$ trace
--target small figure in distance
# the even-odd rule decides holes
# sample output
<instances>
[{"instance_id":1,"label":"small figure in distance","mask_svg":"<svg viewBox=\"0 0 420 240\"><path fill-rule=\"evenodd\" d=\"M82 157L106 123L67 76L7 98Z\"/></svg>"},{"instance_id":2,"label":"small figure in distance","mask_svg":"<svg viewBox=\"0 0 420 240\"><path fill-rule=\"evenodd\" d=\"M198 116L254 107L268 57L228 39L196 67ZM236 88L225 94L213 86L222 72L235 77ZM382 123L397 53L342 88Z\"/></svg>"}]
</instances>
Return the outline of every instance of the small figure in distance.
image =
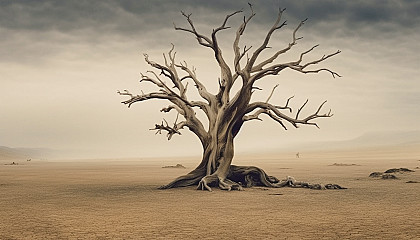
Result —
<instances>
[{"instance_id":1,"label":"small figure in distance","mask_svg":"<svg viewBox=\"0 0 420 240\"><path fill-rule=\"evenodd\" d=\"M296 158L300 158L300 153L298 153L300 152L296 153Z\"/></svg>"}]
</instances>

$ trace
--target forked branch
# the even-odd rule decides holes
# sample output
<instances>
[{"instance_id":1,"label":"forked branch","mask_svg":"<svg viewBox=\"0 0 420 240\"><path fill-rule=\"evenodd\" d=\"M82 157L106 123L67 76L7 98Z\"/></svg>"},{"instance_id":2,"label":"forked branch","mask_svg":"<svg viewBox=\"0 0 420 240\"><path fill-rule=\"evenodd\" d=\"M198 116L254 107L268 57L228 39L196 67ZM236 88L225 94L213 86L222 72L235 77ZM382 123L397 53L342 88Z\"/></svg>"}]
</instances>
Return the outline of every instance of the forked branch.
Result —
<instances>
[{"instance_id":1,"label":"forked branch","mask_svg":"<svg viewBox=\"0 0 420 240\"><path fill-rule=\"evenodd\" d=\"M186 18L191 28L191 29L184 28L178 27L173 22L175 30L185 31L191 33L196 36L196 38L200 45L202 45L206 47L212 48L212 43L211 39L203 35L198 33L190 17L191 17L191 14L186 14L182 11L181 10L182 15Z\"/></svg>"},{"instance_id":2,"label":"forked branch","mask_svg":"<svg viewBox=\"0 0 420 240\"><path fill-rule=\"evenodd\" d=\"M237 14L243 12L240 10L227 15L221 25L213 30L211 36L209 37L199 33L198 32L191 18L191 14L185 14L183 11L182 14L187 20L191 28L186 28L178 27L174 24L175 30L185 31L193 34L196 38L199 44L203 46L211 48L213 50L215 59L216 59L220 67L221 71L221 78L219 91L216 97L218 102L223 103L229 102L229 93L234 81L231 70L226 62L223 57L222 52L219 46L218 41L216 36L219 31L231 28L226 25L229 19L233 16Z\"/></svg>"},{"instance_id":3,"label":"forked branch","mask_svg":"<svg viewBox=\"0 0 420 240\"><path fill-rule=\"evenodd\" d=\"M156 86L159 90L145 94L142 90L140 94L132 94L126 90L117 92L121 95L130 97L128 99L122 102L130 107L134 103L154 99L160 99L167 100L173 104L161 110L163 112L168 112L174 109L185 118L185 122L172 127L166 124L156 124L155 129L160 131L165 130L170 133L168 136L172 137L181 127L186 126L194 133L198 136L201 141L205 140L206 132L203 125L196 115L194 108L197 107L204 111L208 117L209 113L209 105L201 101L189 101L186 94L188 85L188 81L183 82L183 80L190 78L193 80L198 87L199 92L201 96L206 96L208 100L212 101L212 96L207 92L202 84L198 80L195 75L195 71L188 69L187 65L179 65L175 64L175 56L176 54L173 44L167 56L164 53L164 64L160 64L150 60L147 54L145 54L145 60L149 65L158 70L161 74L158 74L154 71L147 71L146 74L141 74L140 82L148 82ZM177 72L181 68L182 72L187 74L186 76L180 77ZM166 79L170 80L169 84L164 81Z\"/></svg>"},{"instance_id":4,"label":"forked branch","mask_svg":"<svg viewBox=\"0 0 420 240\"><path fill-rule=\"evenodd\" d=\"M286 125L285 127L284 121L289 123L297 129L299 124L304 125L313 125L319 128L316 122L309 122L314 119L321 118L332 117L331 110L327 113L323 114L320 114L321 109L327 101L324 101L318 108L315 113L311 114L304 118L298 118L301 112L308 102L307 99L304 104L299 108L294 118L280 111L287 109L291 114L292 109L288 106L289 102L292 97L290 97L287 101L286 105L283 107L276 106L271 104L267 102L256 102L249 105L247 110L247 114L243 118L244 121L255 120L262 120L259 115L263 114L267 115L276 122L280 123L283 128L287 130ZM253 113L250 113L255 110L257 110Z\"/></svg>"},{"instance_id":5,"label":"forked branch","mask_svg":"<svg viewBox=\"0 0 420 240\"><path fill-rule=\"evenodd\" d=\"M263 61L259 64L255 66L252 66L251 72L255 72L260 71L264 68L263 67L270 63L271 63L278 58L278 56L287 52L295 45L296 45L298 40L302 39L302 37L296 37L296 34L299 29L303 26L307 19L301 21L299 25L294 29L292 36L292 40L288 45L287 47L278 51L271 57ZM285 10L284 8L283 11Z\"/></svg>"},{"instance_id":6,"label":"forked branch","mask_svg":"<svg viewBox=\"0 0 420 240\"><path fill-rule=\"evenodd\" d=\"M175 134L181 135L182 134L178 131L181 129L187 124L185 121L178 123L177 122L178 118L178 114L175 122L171 128L168 123L164 118L161 124L155 124L155 128L149 129L150 130L157 130L156 133L157 134L162 134L162 131L167 131L167 134L168 140L171 140L172 136Z\"/></svg>"},{"instance_id":7,"label":"forked branch","mask_svg":"<svg viewBox=\"0 0 420 240\"><path fill-rule=\"evenodd\" d=\"M237 75L244 74L241 70L240 61L251 48L253 46L248 47L247 49L246 45L241 53L239 45L240 38L244 32L246 27L249 22L255 15L251 4L249 4L251 11L251 15L247 18L244 16L243 22L239 27L237 30L235 39L233 45L234 52L235 56L234 61L234 65L235 71ZM236 77L234 77L235 81Z\"/></svg>"},{"instance_id":8,"label":"forked branch","mask_svg":"<svg viewBox=\"0 0 420 240\"><path fill-rule=\"evenodd\" d=\"M252 56L248 62L246 66L246 70L249 72L251 72L253 66L261 52L265 49L268 48L267 46L272 35L275 31L281 28L286 25L286 21L281 22L282 15L285 10L286 9L283 9L279 8L279 10L277 18L274 24L270 30L268 32L263 42L259 48L254 52Z\"/></svg>"},{"instance_id":9,"label":"forked branch","mask_svg":"<svg viewBox=\"0 0 420 240\"><path fill-rule=\"evenodd\" d=\"M273 27L269 30L263 43L254 53L248 63L246 67L249 73L256 73L250 78L249 82L251 87L258 80L268 75L277 75L283 70L287 68L303 73L318 73L322 71L329 72L333 78L337 77L341 77L339 74L327 68L321 68L309 70L307 68L322 62L335 55L339 54L341 52L339 50L335 52L328 55L325 55L318 59L313 61L310 61L306 63L302 63L304 59L304 56L313 51L318 45L314 46L308 50L301 53L299 57L296 61L284 63L275 64L269 65L272 63L282 54L288 52L295 44L296 46L298 40L302 39L302 37L297 37L296 34L299 29L304 25L307 19L301 21L299 25L294 29L292 36L292 40L287 47L276 52L270 57L258 64L254 65L261 52L265 49L268 48L267 45L274 31L281 28L283 26L287 24L285 20L281 25L280 22L281 16L284 9L279 11L278 17Z\"/></svg>"},{"instance_id":10,"label":"forked branch","mask_svg":"<svg viewBox=\"0 0 420 240\"><path fill-rule=\"evenodd\" d=\"M162 92L156 92L146 93L148 94L143 93L138 95L135 95L131 93L127 90L122 91L124 92L118 91L117 92L117 93L123 96L127 96L131 97L127 100L121 102L129 106L127 107L131 107L132 104L136 102L139 102L151 99L165 99L171 101L175 99L175 98L171 96L166 93Z\"/></svg>"},{"instance_id":11,"label":"forked branch","mask_svg":"<svg viewBox=\"0 0 420 240\"><path fill-rule=\"evenodd\" d=\"M193 80L194 83L200 96L204 99L210 104L213 102L215 97L210 93L207 90L204 84L198 79L194 69L192 70L189 68L186 62L174 65L188 74L181 79L183 80L188 79L188 78Z\"/></svg>"},{"instance_id":12,"label":"forked branch","mask_svg":"<svg viewBox=\"0 0 420 240\"><path fill-rule=\"evenodd\" d=\"M339 50L333 53L323 56L319 59L302 64L305 55L307 54L317 47L319 45L315 45L315 46L308 50L300 54L299 59L293 62L278 64L273 65L260 70L255 70L256 74L255 74L249 79L252 84L258 80L269 75L277 75L283 70L287 68L292 69L292 70L306 74L309 73L318 73L322 71L329 72L333 78L338 77L342 77L338 73L327 68L322 68L307 70L307 66L308 67L315 65L326 60L331 57L342 52Z\"/></svg>"}]
</instances>

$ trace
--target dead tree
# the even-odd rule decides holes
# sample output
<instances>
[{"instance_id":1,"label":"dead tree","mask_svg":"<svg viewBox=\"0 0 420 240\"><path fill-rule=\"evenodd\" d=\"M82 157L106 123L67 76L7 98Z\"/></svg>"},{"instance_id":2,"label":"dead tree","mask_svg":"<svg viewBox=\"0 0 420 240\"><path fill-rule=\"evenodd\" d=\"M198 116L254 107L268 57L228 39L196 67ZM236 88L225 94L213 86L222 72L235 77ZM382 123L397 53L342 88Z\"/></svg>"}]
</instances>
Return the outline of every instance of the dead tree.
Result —
<instances>
[{"instance_id":1,"label":"dead tree","mask_svg":"<svg viewBox=\"0 0 420 240\"><path fill-rule=\"evenodd\" d=\"M327 188L341 188L337 185L331 184L323 185L298 182L291 177L281 181L274 177L267 175L261 168L250 166L237 166L231 165L234 154L234 140L245 122L256 120L261 120L260 116L265 115L278 123L287 131L287 123L296 128L300 125L312 125L319 127L313 120L320 118L327 118L332 116L331 112L320 113L326 101L321 104L314 113L304 117L300 114L309 101L307 100L294 114L289 104L291 96L284 105L276 105L269 102L278 84L272 90L266 101L251 102L251 97L256 89L255 84L264 78L271 75L277 75L284 70L288 69L305 74L326 72L335 77L341 77L338 73L326 68L310 68L340 53L340 50L311 61L305 61L305 57L319 45L316 45L301 53L296 61L277 63L279 56L289 51L297 44L301 37L297 37L297 32L304 24L306 20L301 21L293 31L291 41L282 49L273 52L270 58L260 59L261 53L270 49L268 45L274 32L286 26L286 21L282 21L282 15L285 9L279 9L277 19L265 36L261 45L252 52L252 47L240 47L240 40L250 22L255 15L251 5L250 16L244 16L243 21L236 31L236 36L233 43L234 58L232 67L228 65L224 57L217 37L219 32L229 29L228 20L244 11L236 11L226 16L221 25L214 29L211 34L207 36L199 32L192 21L191 14L182 13L188 23L188 27L179 27L174 24L175 30L187 32L197 39L199 45L210 49L220 68L221 74L218 80L219 88L216 94L209 92L203 83L198 79L194 68L187 65L186 61L178 62L174 59L176 55L173 44L168 54L163 54L163 63L158 63L153 61L144 53L145 60L154 70L141 75L141 82L149 82L157 87L157 91L147 93L133 94L126 90L117 93L130 98L122 102L130 107L134 103L154 99L161 99L169 101L170 105L160 111L167 113L173 110L178 113L176 122L171 127L165 119L161 124L156 124L154 129L159 133L165 131L169 140L176 134L180 135L182 129L187 128L195 134L202 144L203 152L201 163L192 171L186 175L180 177L160 188L164 189L194 185L198 185L198 189L211 191L211 187L215 186L225 190L240 190L244 187L254 186L279 187L285 186L314 188L318 189ZM188 83L192 83L202 99L201 101L191 101L187 96ZM204 112L208 122L208 129L196 115L198 110ZM232 93L232 86L236 83L242 87L236 93ZM178 122L178 114L183 120Z\"/></svg>"}]
</instances>

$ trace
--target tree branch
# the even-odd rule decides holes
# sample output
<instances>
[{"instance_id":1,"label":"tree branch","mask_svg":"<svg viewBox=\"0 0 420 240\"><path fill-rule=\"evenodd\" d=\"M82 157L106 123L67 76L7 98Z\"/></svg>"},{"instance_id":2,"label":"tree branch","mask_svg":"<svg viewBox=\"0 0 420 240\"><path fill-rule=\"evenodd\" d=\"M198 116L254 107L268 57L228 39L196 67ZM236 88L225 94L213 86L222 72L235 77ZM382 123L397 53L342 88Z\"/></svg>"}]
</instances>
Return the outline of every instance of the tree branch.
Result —
<instances>
[{"instance_id":1,"label":"tree branch","mask_svg":"<svg viewBox=\"0 0 420 240\"><path fill-rule=\"evenodd\" d=\"M318 59L307 63L302 65L301 63L303 60L303 56L312 51L312 50L319 45L315 45L315 46L308 50L300 54L299 60L292 62L286 63L273 65L259 71L255 71L258 72L252 76L250 80L251 84L260 79L268 75L277 75L283 70L287 68L306 74L309 73L318 73L322 71L329 72L333 78L342 76L337 73L327 68L322 68L311 70L306 70L306 68L310 66L315 65L331 57L341 53L339 50L329 55L325 55Z\"/></svg>"},{"instance_id":2,"label":"tree branch","mask_svg":"<svg viewBox=\"0 0 420 240\"><path fill-rule=\"evenodd\" d=\"M321 71L326 71L330 73L331 73L333 78L342 76L333 71L326 68L322 68L314 70L303 70L307 67L313 65L315 65L327 59L340 53L342 52L339 50L335 51L337 52L331 54L322 56L322 57L317 60L312 61L307 63L303 65L298 65L290 68L292 69L306 74L307 73L318 73ZM309 50L306 52L302 53L299 62L302 61L302 56L313 49L314 47L313 48Z\"/></svg>"},{"instance_id":3,"label":"tree branch","mask_svg":"<svg viewBox=\"0 0 420 240\"><path fill-rule=\"evenodd\" d=\"M124 104L128 105L128 107L131 107L132 104L136 102L139 102L151 99L164 99L168 100L173 101L175 97L171 96L164 92L154 92L146 94L142 93L141 95L136 95L132 94L126 90L122 91L124 92L117 91L118 94L125 96L130 96L130 99L127 100L122 102Z\"/></svg>"},{"instance_id":4,"label":"tree branch","mask_svg":"<svg viewBox=\"0 0 420 240\"><path fill-rule=\"evenodd\" d=\"M244 18L243 22L237 30L235 39L233 45L234 52L235 56L234 61L234 66L236 74L240 74L242 73L240 65L240 61L251 48L252 46L248 48L247 49L245 45L243 52L241 54L239 44L240 38L244 32L246 27L248 23L255 15L254 11L253 10L252 5L249 5L251 10L251 14L248 18ZM235 77L234 80L236 79Z\"/></svg>"},{"instance_id":5,"label":"tree branch","mask_svg":"<svg viewBox=\"0 0 420 240\"><path fill-rule=\"evenodd\" d=\"M278 84L274 86L269 96L266 101L266 103L268 103L272 96L275 90L279 85L280 84Z\"/></svg>"},{"instance_id":6,"label":"tree branch","mask_svg":"<svg viewBox=\"0 0 420 240\"><path fill-rule=\"evenodd\" d=\"M177 71L178 66L175 63L175 59L176 51L175 53L173 44L172 47L168 54L168 58L164 54L165 65L159 64L150 60L147 54L145 54L145 61L151 66L161 71L160 75L156 74L154 71L147 71L147 73L152 74L155 78L142 74L140 82L150 82L160 89L156 92L146 93L141 92L141 94L136 95L132 94L126 90L122 92L118 91L119 95L129 96L130 98L122 102L130 107L133 103L153 99L162 99L167 100L174 104L166 108L164 108L160 111L168 112L172 109L176 109L178 113L184 116L186 120L186 124L190 129L193 132L198 136L201 141L204 141L206 136L206 132L202 123L196 116L196 114L193 108L198 107L204 111L209 116L209 105L200 101L188 101L186 94L188 83L188 81L185 86L182 81L186 77L179 78ZM179 93L174 92L173 88L169 86L158 76L162 75L171 80L175 88L179 90ZM195 78L195 72L190 70L191 76Z\"/></svg>"},{"instance_id":7,"label":"tree branch","mask_svg":"<svg viewBox=\"0 0 420 240\"><path fill-rule=\"evenodd\" d=\"M173 125L173 127L169 126L168 122L164 119L163 120L161 124L155 124L155 128L149 129L150 130L157 130L156 133L157 134L161 134L163 130L164 131L167 131L167 134L168 140L171 140L172 136L175 134L181 135L182 134L178 131L181 129L185 126L187 126L187 122L183 121L184 122L177 123L178 118L178 114L177 117Z\"/></svg>"},{"instance_id":8,"label":"tree branch","mask_svg":"<svg viewBox=\"0 0 420 240\"><path fill-rule=\"evenodd\" d=\"M216 35L218 31L224 30L229 28L231 27L226 26L226 24L229 18L237 14L242 12L242 10L239 10L227 15L224 20L222 24L222 25L215 29L213 29L211 37L212 41L212 47L215 53L215 57L219 64L223 64L224 61L222 56L221 53L220 47L219 47Z\"/></svg>"},{"instance_id":9,"label":"tree branch","mask_svg":"<svg viewBox=\"0 0 420 240\"><path fill-rule=\"evenodd\" d=\"M210 94L207 90L205 86L198 79L196 75L194 70L189 69L186 62L184 62L184 64L181 63L179 64L174 65L187 73L187 74L189 74L181 79L185 79L189 78L192 79L197 89L200 96L206 100L210 105L214 99L214 95Z\"/></svg>"},{"instance_id":10,"label":"tree branch","mask_svg":"<svg viewBox=\"0 0 420 240\"><path fill-rule=\"evenodd\" d=\"M197 32L193 23L190 17L191 17L191 14L186 14L182 11L181 10L182 15L186 18L191 28L192 29L181 28L176 26L174 22L174 26L175 30L185 31L191 33L195 35L197 40L199 44L204 46L207 47L212 48L213 43L212 42L209 38Z\"/></svg>"},{"instance_id":11,"label":"tree branch","mask_svg":"<svg viewBox=\"0 0 420 240\"><path fill-rule=\"evenodd\" d=\"M176 52L172 51L174 50L174 46L172 43L172 47L168 54L170 61L170 63L168 63L167 59L165 54L163 54L166 66L159 64L150 60L147 54L144 54L146 62L153 67L160 70L161 71L160 75L163 75L171 80L174 85L179 91L181 96L185 99L186 99L185 92L185 87L182 83L179 78L176 70L174 66L174 64ZM157 79L158 78L157 76L153 71L153 75L154 73Z\"/></svg>"},{"instance_id":12,"label":"tree branch","mask_svg":"<svg viewBox=\"0 0 420 240\"><path fill-rule=\"evenodd\" d=\"M179 107L176 105L168 105L170 106L161 109L160 112L168 113L173 109L175 109L179 114L184 115L185 115L185 114L184 110Z\"/></svg>"},{"instance_id":13,"label":"tree branch","mask_svg":"<svg viewBox=\"0 0 420 240\"><path fill-rule=\"evenodd\" d=\"M239 13L243 12L244 11L240 10L227 15L224 20L222 24L222 25L217 28L213 30L213 34L211 35L215 35L218 31L230 28L231 27L226 26L226 24L229 18Z\"/></svg>"},{"instance_id":14,"label":"tree branch","mask_svg":"<svg viewBox=\"0 0 420 240\"><path fill-rule=\"evenodd\" d=\"M258 115L264 114L268 115L270 117L275 121L279 123L286 131L287 129L282 120L283 119L275 115L270 111L266 109L260 109L253 114L248 115L243 117L243 121L258 120L262 121L262 119L258 117L260 116Z\"/></svg>"},{"instance_id":15,"label":"tree branch","mask_svg":"<svg viewBox=\"0 0 420 240\"><path fill-rule=\"evenodd\" d=\"M273 61L277 59L278 56L285 53L291 49L294 45L296 45L298 40L302 39L301 37L297 38L296 35L297 31L303 26L307 19L301 21L299 25L297 26L293 32L292 37L292 42L289 43L287 47L278 51L271 57L262 62L256 66L253 66L251 70L251 72L254 72L262 70L263 67L268 64L273 62Z\"/></svg>"},{"instance_id":16,"label":"tree branch","mask_svg":"<svg viewBox=\"0 0 420 240\"><path fill-rule=\"evenodd\" d=\"M308 100L299 108L295 117L291 117L281 112L282 109L287 109L292 112L291 108L288 105L289 101L292 97L288 99L285 107L280 107L270 104L266 102L256 102L249 105L246 113L250 113L255 110L258 110L253 114L244 115L243 119L244 121L255 120L262 120L258 117L262 114L265 114L282 125L284 129L288 129L284 126L283 120L288 122L297 129L299 124L306 125L313 125L319 128L318 124L310 121L319 118L332 117L331 110L327 113L323 114L320 114L321 109L327 101L325 101L320 105L315 113L311 114L304 118L299 119L299 115L306 104L307 104Z\"/></svg>"},{"instance_id":17,"label":"tree branch","mask_svg":"<svg viewBox=\"0 0 420 240\"><path fill-rule=\"evenodd\" d=\"M246 68L247 72L251 72L253 66L258 57L263 50L267 48L268 43L271 37L274 32L275 31L281 28L286 25L286 21L284 21L281 25L280 23L282 15L285 9L280 9L279 7L279 10L277 18L274 24L270 30L268 32L261 46L255 51L250 59L247 64L245 68Z\"/></svg>"},{"instance_id":18,"label":"tree branch","mask_svg":"<svg viewBox=\"0 0 420 240\"><path fill-rule=\"evenodd\" d=\"M191 14L186 14L183 12L181 12L183 16L187 19L191 29L176 27L174 23L175 30L179 30L184 31L191 33L196 36L197 40L199 44L204 46L213 49L215 57L221 69L221 83L218 94L216 95L216 99L222 104L229 103L229 93L231 88L233 84L233 79L232 74L229 67L226 63L222 55L222 52L218 44L216 35L218 31L224 30L230 28L226 26L228 20L233 16L243 11L239 10L227 15L224 20L222 24L217 28L213 30L210 38L198 33L191 18L190 19Z\"/></svg>"}]
</instances>

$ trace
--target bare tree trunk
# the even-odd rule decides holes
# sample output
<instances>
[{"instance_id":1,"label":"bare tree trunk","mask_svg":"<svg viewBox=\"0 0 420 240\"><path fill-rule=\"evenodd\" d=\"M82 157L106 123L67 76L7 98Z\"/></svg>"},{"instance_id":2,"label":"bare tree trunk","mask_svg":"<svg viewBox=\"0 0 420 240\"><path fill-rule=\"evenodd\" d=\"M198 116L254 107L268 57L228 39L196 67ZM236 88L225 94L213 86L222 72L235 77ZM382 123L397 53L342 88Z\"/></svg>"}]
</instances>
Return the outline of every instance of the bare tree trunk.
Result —
<instances>
[{"instance_id":1,"label":"bare tree trunk","mask_svg":"<svg viewBox=\"0 0 420 240\"><path fill-rule=\"evenodd\" d=\"M160 188L162 189L194 185L198 184L198 188L204 190L211 190L210 186L217 186L224 190L241 189L241 186L237 183L230 181L227 177L230 172L230 167L234 154L234 142L233 144L234 137L230 128L225 128L226 122L220 127L214 127L210 132L208 139L208 141L203 144L203 154L201 163L192 171L186 175L180 177L168 184ZM221 131L225 130L225 132Z\"/></svg>"},{"instance_id":2,"label":"bare tree trunk","mask_svg":"<svg viewBox=\"0 0 420 240\"><path fill-rule=\"evenodd\" d=\"M296 181L293 177L288 176L286 179L280 180L273 176L269 176L263 169L253 166L241 166L231 165L234 152L232 134L228 134L230 139L225 144L221 144L219 148L210 150L210 148L204 149L203 157L199 166L195 169L186 175L179 177L170 183L159 188L164 189L189 186L198 185L196 189L212 191L212 187L218 187L223 190L243 190L244 187L249 187L258 186L274 188L286 187L305 188L322 190L323 189L346 189L336 184L312 184L305 182ZM215 156L215 155L219 156L216 162L216 169L209 173L207 171L208 167L207 166L212 164L211 156Z\"/></svg>"}]
</instances>

